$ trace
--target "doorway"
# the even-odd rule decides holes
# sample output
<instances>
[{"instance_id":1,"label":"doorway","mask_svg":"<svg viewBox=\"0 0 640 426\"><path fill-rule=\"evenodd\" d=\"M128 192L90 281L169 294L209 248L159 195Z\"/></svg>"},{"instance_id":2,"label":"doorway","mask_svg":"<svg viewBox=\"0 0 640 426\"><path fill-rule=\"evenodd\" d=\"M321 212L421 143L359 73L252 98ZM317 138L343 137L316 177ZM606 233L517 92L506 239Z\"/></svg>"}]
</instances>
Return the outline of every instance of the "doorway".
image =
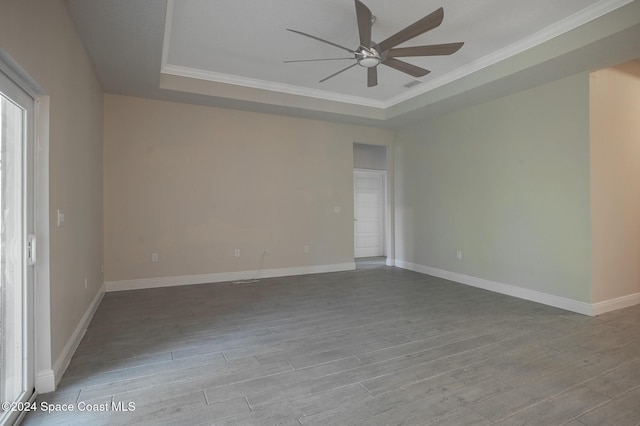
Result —
<instances>
[{"instance_id":1,"label":"doorway","mask_svg":"<svg viewBox=\"0 0 640 426\"><path fill-rule=\"evenodd\" d=\"M385 256L385 208L386 170L354 170L354 238L355 258L372 257Z\"/></svg>"},{"instance_id":2,"label":"doorway","mask_svg":"<svg viewBox=\"0 0 640 426\"><path fill-rule=\"evenodd\" d=\"M388 204L388 147L384 145L353 143L354 190L354 257L361 261L365 258L379 257L386 263L390 262L388 256L392 254L393 237L389 233L393 229L390 221L392 217Z\"/></svg>"},{"instance_id":3,"label":"doorway","mask_svg":"<svg viewBox=\"0 0 640 426\"><path fill-rule=\"evenodd\" d=\"M35 100L4 73L0 71L0 400L10 404L0 412L0 425L15 423L23 410L13 410L30 399L34 391L34 326L33 322L35 245L34 230L34 120Z\"/></svg>"}]
</instances>

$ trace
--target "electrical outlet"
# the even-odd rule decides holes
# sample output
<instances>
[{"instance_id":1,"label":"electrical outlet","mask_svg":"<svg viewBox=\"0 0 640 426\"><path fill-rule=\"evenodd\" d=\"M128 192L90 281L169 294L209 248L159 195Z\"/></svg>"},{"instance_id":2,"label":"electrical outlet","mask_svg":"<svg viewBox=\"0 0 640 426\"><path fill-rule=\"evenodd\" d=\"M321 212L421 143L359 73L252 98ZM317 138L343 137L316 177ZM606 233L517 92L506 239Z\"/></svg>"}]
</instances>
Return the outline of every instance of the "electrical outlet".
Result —
<instances>
[{"instance_id":1,"label":"electrical outlet","mask_svg":"<svg viewBox=\"0 0 640 426\"><path fill-rule=\"evenodd\" d=\"M234 256L236 257L240 257L240 249L235 249L235 251Z\"/></svg>"},{"instance_id":2,"label":"electrical outlet","mask_svg":"<svg viewBox=\"0 0 640 426\"><path fill-rule=\"evenodd\" d=\"M304 251L304 253L309 253L310 251L310 247L309 245L305 245L303 249Z\"/></svg>"},{"instance_id":3,"label":"electrical outlet","mask_svg":"<svg viewBox=\"0 0 640 426\"><path fill-rule=\"evenodd\" d=\"M458 260L462 260L462 252L461 250L457 250L456 255L456 256Z\"/></svg>"},{"instance_id":4,"label":"electrical outlet","mask_svg":"<svg viewBox=\"0 0 640 426\"><path fill-rule=\"evenodd\" d=\"M155 262L159 262L159 254L157 253L152 253L151 256L151 261L155 263Z\"/></svg>"},{"instance_id":5,"label":"electrical outlet","mask_svg":"<svg viewBox=\"0 0 640 426\"><path fill-rule=\"evenodd\" d=\"M86 276L84 279L84 284L86 290L88 287L88 281Z\"/></svg>"}]
</instances>

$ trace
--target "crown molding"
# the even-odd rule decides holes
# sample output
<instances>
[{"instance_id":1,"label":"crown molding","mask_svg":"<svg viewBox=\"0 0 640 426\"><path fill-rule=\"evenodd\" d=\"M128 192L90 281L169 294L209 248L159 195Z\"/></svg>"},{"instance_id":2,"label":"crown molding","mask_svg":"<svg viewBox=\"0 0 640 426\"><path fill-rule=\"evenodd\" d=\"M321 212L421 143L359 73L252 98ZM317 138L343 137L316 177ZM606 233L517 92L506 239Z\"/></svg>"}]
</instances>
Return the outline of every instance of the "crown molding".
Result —
<instances>
[{"instance_id":1,"label":"crown molding","mask_svg":"<svg viewBox=\"0 0 640 426\"><path fill-rule=\"evenodd\" d=\"M609 0L596 3L541 30L527 37L441 76L420 84L416 88L391 98L385 102L385 108L398 104L462 78L521 53L577 28L633 2L635 0Z\"/></svg>"},{"instance_id":2,"label":"crown molding","mask_svg":"<svg viewBox=\"0 0 640 426\"><path fill-rule=\"evenodd\" d=\"M383 109L387 106L385 102L361 97L338 94L338 93L306 88L297 86L250 78L227 74L213 72L199 69L169 64L165 64L160 73L202 80L257 89L264 90L277 93L281 93L349 104L379 109Z\"/></svg>"}]
</instances>

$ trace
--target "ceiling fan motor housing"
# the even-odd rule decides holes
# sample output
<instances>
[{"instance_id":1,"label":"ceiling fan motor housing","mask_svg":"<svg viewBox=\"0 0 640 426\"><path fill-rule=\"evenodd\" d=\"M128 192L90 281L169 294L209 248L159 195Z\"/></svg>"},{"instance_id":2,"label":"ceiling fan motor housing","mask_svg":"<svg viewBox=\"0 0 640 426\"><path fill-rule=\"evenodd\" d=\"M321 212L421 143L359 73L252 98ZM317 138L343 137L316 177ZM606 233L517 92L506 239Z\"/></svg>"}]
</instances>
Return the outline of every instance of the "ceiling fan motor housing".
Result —
<instances>
[{"instance_id":1,"label":"ceiling fan motor housing","mask_svg":"<svg viewBox=\"0 0 640 426\"><path fill-rule=\"evenodd\" d=\"M358 64L363 67L370 68L374 67L381 63L384 59L382 54L376 49L378 45L375 45L369 48L362 46L356 52Z\"/></svg>"}]
</instances>

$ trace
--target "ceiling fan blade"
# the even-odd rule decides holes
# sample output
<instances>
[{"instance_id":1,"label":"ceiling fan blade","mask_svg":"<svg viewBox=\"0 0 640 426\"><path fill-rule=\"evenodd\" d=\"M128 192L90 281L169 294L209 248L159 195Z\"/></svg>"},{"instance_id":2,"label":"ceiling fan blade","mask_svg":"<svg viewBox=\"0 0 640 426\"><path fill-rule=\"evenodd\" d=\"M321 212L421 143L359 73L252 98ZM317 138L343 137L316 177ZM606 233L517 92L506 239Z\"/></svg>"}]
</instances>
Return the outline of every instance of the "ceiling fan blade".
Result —
<instances>
[{"instance_id":1,"label":"ceiling fan blade","mask_svg":"<svg viewBox=\"0 0 640 426\"><path fill-rule=\"evenodd\" d=\"M388 57L402 57L425 56L450 55L458 51L464 44L462 41L457 43L452 43L432 45L419 46L400 48L392 48L388 53Z\"/></svg>"},{"instance_id":2,"label":"ceiling fan blade","mask_svg":"<svg viewBox=\"0 0 640 426\"><path fill-rule=\"evenodd\" d=\"M360 45L367 48L371 48L371 39L372 17L372 13L368 7L358 0L355 0L356 13L357 17L358 28L360 40Z\"/></svg>"},{"instance_id":3,"label":"ceiling fan blade","mask_svg":"<svg viewBox=\"0 0 640 426\"><path fill-rule=\"evenodd\" d=\"M418 36L432 29L437 27L442 23L444 16L444 11L442 7L419 20L381 42L379 45L381 51L386 51L400 44Z\"/></svg>"},{"instance_id":4,"label":"ceiling fan blade","mask_svg":"<svg viewBox=\"0 0 640 426\"><path fill-rule=\"evenodd\" d=\"M367 68L367 87L372 87L377 86L377 67L370 67L372 68Z\"/></svg>"},{"instance_id":5,"label":"ceiling fan blade","mask_svg":"<svg viewBox=\"0 0 640 426\"><path fill-rule=\"evenodd\" d=\"M283 61L283 63L287 63L306 62L325 61L340 60L354 60L354 57L350 57L348 58L327 58L315 59L295 60L291 60Z\"/></svg>"},{"instance_id":6,"label":"ceiling fan blade","mask_svg":"<svg viewBox=\"0 0 640 426\"><path fill-rule=\"evenodd\" d=\"M287 31L293 32L313 39L339 48L354 54L356 53L355 51L346 47L337 44L309 34L296 30L291 29L287 29Z\"/></svg>"},{"instance_id":7,"label":"ceiling fan blade","mask_svg":"<svg viewBox=\"0 0 640 426\"><path fill-rule=\"evenodd\" d=\"M388 58L381 63L397 70L405 73L410 75L414 77L422 77L430 73L430 70L425 69L408 63L403 61L398 60L394 58Z\"/></svg>"},{"instance_id":8,"label":"ceiling fan blade","mask_svg":"<svg viewBox=\"0 0 640 426\"><path fill-rule=\"evenodd\" d=\"M319 81L321 83L343 72L359 64L357 62L353 64L331 75Z\"/></svg>"}]
</instances>

